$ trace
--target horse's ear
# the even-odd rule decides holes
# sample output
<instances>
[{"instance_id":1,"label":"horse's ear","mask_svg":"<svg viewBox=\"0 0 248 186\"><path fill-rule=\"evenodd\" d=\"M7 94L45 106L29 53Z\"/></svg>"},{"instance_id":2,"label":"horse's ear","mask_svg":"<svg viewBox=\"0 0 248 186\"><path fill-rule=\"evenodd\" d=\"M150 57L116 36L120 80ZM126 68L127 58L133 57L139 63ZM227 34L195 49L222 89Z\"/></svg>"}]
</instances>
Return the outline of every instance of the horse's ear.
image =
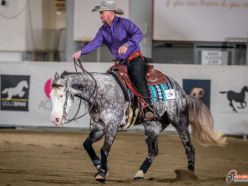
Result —
<instances>
[{"instance_id":1,"label":"horse's ear","mask_svg":"<svg viewBox=\"0 0 248 186\"><path fill-rule=\"evenodd\" d=\"M54 76L54 78L51 86L54 87L58 87L56 83L59 78L59 74L56 72Z\"/></svg>"},{"instance_id":2,"label":"horse's ear","mask_svg":"<svg viewBox=\"0 0 248 186\"><path fill-rule=\"evenodd\" d=\"M59 78L59 74L56 72L54 76L54 80Z\"/></svg>"}]
</instances>

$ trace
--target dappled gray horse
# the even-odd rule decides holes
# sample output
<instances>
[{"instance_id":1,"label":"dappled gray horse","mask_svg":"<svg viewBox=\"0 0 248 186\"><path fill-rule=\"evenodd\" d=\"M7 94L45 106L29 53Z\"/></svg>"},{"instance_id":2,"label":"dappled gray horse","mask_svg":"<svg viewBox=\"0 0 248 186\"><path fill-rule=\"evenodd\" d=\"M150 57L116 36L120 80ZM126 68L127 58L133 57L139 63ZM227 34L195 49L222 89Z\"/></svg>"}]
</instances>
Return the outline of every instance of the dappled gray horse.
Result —
<instances>
[{"instance_id":1,"label":"dappled gray horse","mask_svg":"<svg viewBox=\"0 0 248 186\"><path fill-rule=\"evenodd\" d=\"M108 173L108 167L107 163L110 150L119 128L126 124L127 117L127 111L129 103L125 101L123 92L116 80L111 74L101 73L90 73L85 71L80 73L73 73L63 72L60 76L56 76L53 81L51 94L52 106L52 122L56 125L63 125L66 121L69 110L72 105L75 96L83 99L88 107L90 116L93 122L90 134L83 144L98 172L95 178L98 181L104 182ZM154 109L158 116L157 121L142 123L145 131L145 138L148 149L148 154L138 171L135 175L133 179L143 179L145 174L158 154L158 147L157 142L159 134L170 124L174 126L180 137L182 143L185 149L188 161L188 170L194 173L195 165L195 151L191 141L189 130L189 122L192 126L193 130L192 134L197 140L203 144L214 144L221 145L225 143L225 139L215 134L213 130L213 120L211 114L206 106L201 101L191 97L186 94L175 80L169 77L175 92L175 99L157 102L153 104ZM92 144L100 140L105 135L104 143L101 149L101 157L97 156L92 146Z\"/></svg>"}]
</instances>

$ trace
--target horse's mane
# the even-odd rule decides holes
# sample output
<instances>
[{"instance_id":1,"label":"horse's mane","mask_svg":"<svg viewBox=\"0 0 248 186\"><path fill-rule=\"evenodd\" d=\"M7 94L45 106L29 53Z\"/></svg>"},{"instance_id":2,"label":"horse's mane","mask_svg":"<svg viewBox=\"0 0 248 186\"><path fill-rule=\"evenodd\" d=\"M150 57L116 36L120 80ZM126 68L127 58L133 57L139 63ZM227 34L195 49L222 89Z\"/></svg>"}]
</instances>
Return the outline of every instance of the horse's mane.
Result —
<instances>
[{"instance_id":1,"label":"horse's mane","mask_svg":"<svg viewBox=\"0 0 248 186\"><path fill-rule=\"evenodd\" d=\"M67 76L73 74L83 74L79 72L71 72L63 71L59 76L57 72L55 75L51 86L54 88L59 88L64 86L56 82L60 79L65 79L66 77Z\"/></svg>"},{"instance_id":2,"label":"horse's mane","mask_svg":"<svg viewBox=\"0 0 248 186\"><path fill-rule=\"evenodd\" d=\"M245 86L241 89L244 91L248 90L248 86Z\"/></svg>"},{"instance_id":3,"label":"horse's mane","mask_svg":"<svg viewBox=\"0 0 248 186\"><path fill-rule=\"evenodd\" d=\"M82 72L71 72L63 71L60 76L59 78L63 79L67 76L73 74L82 74Z\"/></svg>"},{"instance_id":4,"label":"horse's mane","mask_svg":"<svg viewBox=\"0 0 248 186\"><path fill-rule=\"evenodd\" d=\"M63 71L60 75L60 77L58 77L64 79L66 75L67 77L68 73L67 71Z\"/></svg>"}]
</instances>

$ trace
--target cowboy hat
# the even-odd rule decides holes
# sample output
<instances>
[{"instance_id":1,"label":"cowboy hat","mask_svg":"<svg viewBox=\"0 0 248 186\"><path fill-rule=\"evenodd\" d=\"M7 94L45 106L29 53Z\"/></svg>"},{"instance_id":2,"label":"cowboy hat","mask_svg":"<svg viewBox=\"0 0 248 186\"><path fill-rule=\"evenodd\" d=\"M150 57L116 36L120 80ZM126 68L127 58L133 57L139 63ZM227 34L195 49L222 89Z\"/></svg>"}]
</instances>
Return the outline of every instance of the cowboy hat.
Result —
<instances>
[{"instance_id":1,"label":"cowboy hat","mask_svg":"<svg viewBox=\"0 0 248 186\"><path fill-rule=\"evenodd\" d=\"M124 14L123 10L116 7L115 2L112 0L103 0L101 4L102 5L95 6L93 10L92 8L92 12L99 11L97 12L106 11L113 11L117 14Z\"/></svg>"}]
</instances>

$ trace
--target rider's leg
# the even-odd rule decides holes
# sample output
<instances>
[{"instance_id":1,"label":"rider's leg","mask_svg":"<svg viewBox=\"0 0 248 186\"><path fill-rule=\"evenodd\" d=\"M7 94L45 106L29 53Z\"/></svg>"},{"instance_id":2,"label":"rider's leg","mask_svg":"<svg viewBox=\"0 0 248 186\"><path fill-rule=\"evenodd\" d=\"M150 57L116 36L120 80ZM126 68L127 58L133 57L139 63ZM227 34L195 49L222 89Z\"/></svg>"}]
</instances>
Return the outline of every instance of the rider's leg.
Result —
<instances>
[{"instance_id":1,"label":"rider's leg","mask_svg":"<svg viewBox=\"0 0 248 186\"><path fill-rule=\"evenodd\" d=\"M145 78L146 67L146 63L145 62L141 57L138 57L129 62L128 68L128 72L131 80L134 85L142 96L145 97L145 100L149 107L150 104L150 101L148 91L148 89ZM154 118L154 115L148 107L144 110L145 115L145 119L149 120Z\"/></svg>"}]
</instances>

